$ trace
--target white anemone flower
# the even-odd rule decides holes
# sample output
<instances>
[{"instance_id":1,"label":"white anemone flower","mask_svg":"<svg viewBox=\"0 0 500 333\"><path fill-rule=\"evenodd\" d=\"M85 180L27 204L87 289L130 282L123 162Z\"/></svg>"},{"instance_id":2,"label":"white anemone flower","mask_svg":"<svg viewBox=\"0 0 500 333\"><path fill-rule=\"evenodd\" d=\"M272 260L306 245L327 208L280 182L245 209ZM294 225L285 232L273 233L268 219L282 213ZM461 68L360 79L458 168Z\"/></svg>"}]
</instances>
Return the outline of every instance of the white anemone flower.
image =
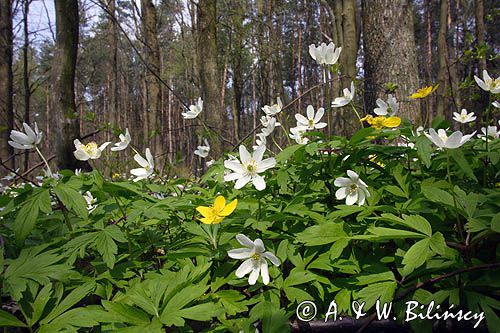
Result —
<instances>
[{"instance_id":1,"label":"white anemone flower","mask_svg":"<svg viewBox=\"0 0 500 333\"><path fill-rule=\"evenodd\" d=\"M302 126L295 126L297 127L290 128L290 130L291 134L289 134L290 138L294 139L295 140L297 144L306 144L309 142L309 138L305 137L304 134L307 130L307 128Z\"/></svg>"},{"instance_id":2,"label":"white anemone flower","mask_svg":"<svg viewBox=\"0 0 500 333\"><path fill-rule=\"evenodd\" d=\"M120 142L114 144L114 147L111 148L111 151L121 151L127 148L131 141L131 137L128 129L127 127L124 135L123 133L119 135Z\"/></svg>"},{"instance_id":3,"label":"white anemone flower","mask_svg":"<svg viewBox=\"0 0 500 333\"><path fill-rule=\"evenodd\" d=\"M344 88L343 91L344 96L335 98L335 99L332 103L332 107L341 107L346 105L350 103L354 97L355 92L354 83L355 82L351 82L351 90L347 89L349 88Z\"/></svg>"},{"instance_id":4,"label":"white anemone flower","mask_svg":"<svg viewBox=\"0 0 500 333\"><path fill-rule=\"evenodd\" d=\"M357 173L351 170L347 170L347 174L349 178L343 177L339 177L334 181L334 185L340 188L336 192L336 199L341 200L346 199L346 205L354 205L357 201L359 206L363 205L366 197L370 197L367 185L360 179Z\"/></svg>"},{"instance_id":5,"label":"white anemone flower","mask_svg":"<svg viewBox=\"0 0 500 333\"><path fill-rule=\"evenodd\" d=\"M208 155L210 151L210 147L207 140L205 138L204 141L205 145L203 145L197 146L197 150L194 151L194 154L199 156L202 158L206 158Z\"/></svg>"},{"instance_id":6,"label":"white anemone flower","mask_svg":"<svg viewBox=\"0 0 500 333\"><path fill-rule=\"evenodd\" d=\"M180 114L182 115L184 119L193 119L197 117L202 111L203 107L203 101L200 96L200 98L198 98L197 104L189 106L189 111Z\"/></svg>"},{"instance_id":7,"label":"white anemone flower","mask_svg":"<svg viewBox=\"0 0 500 333\"><path fill-rule=\"evenodd\" d=\"M481 139L486 141L487 136L490 139L496 139L500 138L500 129L497 129L497 126L488 126L487 128L483 127L481 129L482 134L480 134L477 136L481 138Z\"/></svg>"},{"instance_id":8,"label":"white anemone flower","mask_svg":"<svg viewBox=\"0 0 500 333\"><path fill-rule=\"evenodd\" d=\"M154 171L154 160L149 148L147 148L146 151L146 159L141 156L142 155L137 154L134 156L134 160L142 167L130 170L130 173L137 177L132 181L136 182L140 180L149 178L153 173Z\"/></svg>"},{"instance_id":9,"label":"white anemone flower","mask_svg":"<svg viewBox=\"0 0 500 333\"><path fill-rule=\"evenodd\" d=\"M277 101L277 103L270 106L266 105L261 109L269 116L274 116L279 113L280 113L283 107L283 105L281 100L278 96Z\"/></svg>"},{"instance_id":10,"label":"white anemone flower","mask_svg":"<svg viewBox=\"0 0 500 333\"><path fill-rule=\"evenodd\" d=\"M376 103L378 107L374 109L374 113L379 116L393 116L398 112L399 108L396 98L391 94L389 94L388 97L387 102L386 102L381 99L380 98L376 100Z\"/></svg>"},{"instance_id":11,"label":"white anemone flower","mask_svg":"<svg viewBox=\"0 0 500 333\"><path fill-rule=\"evenodd\" d=\"M268 143L267 142L266 136L267 137L264 133L260 133L256 135L256 145L253 146L253 150L255 151L258 147L263 146L264 146Z\"/></svg>"},{"instance_id":12,"label":"white anemone flower","mask_svg":"<svg viewBox=\"0 0 500 333\"><path fill-rule=\"evenodd\" d=\"M224 161L224 166L234 172L224 175L224 181L232 181L236 180L235 189L239 189L241 188L251 181L256 189L259 191L266 189L266 184L263 176L260 176L259 174L275 166L277 161L273 158L268 158L263 160L263 156L266 149L264 145L259 146L252 154L249 153L245 146L241 145L239 149L240 160L231 159Z\"/></svg>"},{"instance_id":13,"label":"white anemone flower","mask_svg":"<svg viewBox=\"0 0 500 333\"><path fill-rule=\"evenodd\" d=\"M449 137L444 129L439 129L437 133L433 128L429 128L429 133L424 133L430 141L440 148L444 148L453 149L460 147L468 141L475 135L476 131L469 135L463 135L463 132L458 131L453 132Z\"/></svg>"},{"instance_id":14,"label":"white anemone flower","mask_svg":"<svg viewBox=\"0 0 500 333\"><path fill-rule=\"evenodd\" d=\"M494 101L493 103L492 101L492 105L497 108L500 108L500 103L498 101Z\"/></svg>"},{"instance_id":15,"label":"white anemone flower","mask_svg":"<svg viewBox=\"0 0 500 333\"><path fill-rule=\"evenodd\" d=\"M261 125L264 127L268 127L271 123L272 122L274 122L274 126L276 127L281 126L281 124L275 120L277 119L272 116L266 115L260 118Z\"/></svg>"},{"instance_id":16,"label":"white anemone flower","mask_svg":"<svg viewBox=\"0 0 500 333\"><path fill-rule=\"evenodd\" d=\"M250 273L248 280L249 285L254 285L257 281L260 274L262 277L262 282L266 285L270 282L267 259L276 266L280 266L280 261L273 253L266 251L262 240L258 238L254 241L251 240L246 236L242 234L238 234L236 238L240 244L244 246L244 248L235 249L228 251L228 257L235 259L246 259L238 268L235 273L238 278L241 278Z\"/></svg>"},{"instance_id":17,"label":"white anemone flower","mask_svg":"<svg viewBox=\"0 0 500 333\"><path fill-rule=\"evenodd\" d=\"M42 137L43 133L39 131L38 127L36 123L34 123L34 131L27 123L23 123L25 133L16 130L12 130L10 136L11 141L8 141L9 145L17 149L21 149L25 150L28 149L32 149L41 142Z\"/></svg>"},{"instance_id":18,"label":"white anemone flower","mask_svg":"<svg viewBox=\"0 0 500 333\"><path fill-rule=\"evenodd\" d=\"M452 118L456 121L464 124L476 120L476 115L475 117L474 112L469 113L468 114L466 109L462 109L461 112L462 113L453 112L454 117Z\"/></svg>"},{"instance_id":19,"label":"white anemone flower","mask_svg":"<svg viewBox=\"0 0 500 333\"><path fill-rule=\"evenodd\" d=\"M320 129L326 127L327 123L323 122L319 122L324 114L324 108L319 108L315 114L313 105L308 105L306 113L307 113L307 118L300 114L296 114L295 117L297 121L297 126L306 128L309 130Z\"/></svg>"},{"instance_id":20,"label":"white anemone flower","mask_svg":"<svg viewBox=\"0 0 500 333\"><path fill-rule=\"evenodd\" d=\"M98 201L92 196L91 192L87 191L83 194L83 196L87 204L87 208L89 212L91 212L96 208L95 203Z\"/></svg>"},{"instance_id":21,"label":"white anemone flower","mask_svg":"<svg viewBox=\"0 0 500 333\"><path fill-rule=\"evenodd\" d=\"M331 42L327 45L326 43L321 43L317 48L314 43L309 46L309 53L314 60L321 65L331 65L336 64L338 60L341 52L342 51L342 47L335 48L335 43Z\"/></svg>"},{"instance_id":22,"label":"white anemone flower","mask_svg":"<svg viewBox=\"0 0 500 333\"><path fill-rule=\"evenodd\" d=\"M276 122L276 118L271 118L266 126L262 128L261 132L264 136L268 136L274 131L275 127L280 125L280 124Z\"/></svg>"},{"instance_id":23,"label":"white anemone flower","mask_svg":"<svg viewBox=\"0 0 500 333\"><path fill-rule=\"evenodd\" d=\"M104 150L111 142L104 142L101 146L97 146L97 143L93 141L84 145L78 139L74 139L74 144L76 149L74 153L75 158L82 161L86 161L90 159L98 159L101 155Z\"/></svg>"},{"instance_id":24,"label":"white anemone flower","mask_svg":"<svg viewBox=\"0 0 500 333\"><path fill-rule=\"evenodd\" d=\"M500 76L495 79L491 78L486 70L484 70L483 73L483 80L482 80L476 76L474 76L474 78L479 87L486 91L488 91L492 93L492 94L496 94L500 92Z\"/></svg>"}]
</instances>

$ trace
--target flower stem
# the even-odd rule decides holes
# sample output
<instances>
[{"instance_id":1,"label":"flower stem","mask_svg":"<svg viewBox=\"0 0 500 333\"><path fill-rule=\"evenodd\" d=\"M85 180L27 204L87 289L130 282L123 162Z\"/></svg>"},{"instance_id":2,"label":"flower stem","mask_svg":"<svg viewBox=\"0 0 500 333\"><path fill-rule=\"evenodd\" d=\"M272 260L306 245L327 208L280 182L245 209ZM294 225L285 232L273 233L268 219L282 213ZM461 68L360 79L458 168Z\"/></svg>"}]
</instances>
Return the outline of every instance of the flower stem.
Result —
<instances>
[{"instance_id":1,"label":"flower stem","mask_svg":"<svg viewBox=\"0 0 500 333\"><path fill-rule=\"evenodd\" d=\"M330 138L331 134L331 125L332 127L331 120L331 114L330 91L329 76L328 65L325 64L324 70L325 90L325 98L327 115L328 131L328 135Z\"/></svg>"},{"instance_id":2,"label":"flower stem","mask_svg":"<svg viewBox=\"0 0 500 333\"><path fill-rule=\"evenodd\" d=\"M357 117L360 123L362 129L363 127L364 129L363 121L362 121L360 116L353 104L351 102L351 106Z\"/></svg>"},{"instance_id":3,"label":"flower stem","mask_svg":"<svg viewBox=\"0 0 500 333\"><path fill-rule=\"evenodd\" d=\"M458 232L461 240L464 240L463 233L463 228L461 224L458 212L457 203L455 194L452 181L451 179L450 164L449 151L450 150L446 149L447 163L447 175L448 181L450 186L454 204L456 219Z\"/></svg>"},{"instance_id":4,"label":"flower stem","mask_svg":"<svg viewBox=\"0 0 500 333\"><path fill-rule=\"evenodd\" d=\"M40 156L47 167L48 173L51 178L52 176L53 175L48 162L39 149L35 144L35 149L39 155Z\"/></svg>"}]
</instances>

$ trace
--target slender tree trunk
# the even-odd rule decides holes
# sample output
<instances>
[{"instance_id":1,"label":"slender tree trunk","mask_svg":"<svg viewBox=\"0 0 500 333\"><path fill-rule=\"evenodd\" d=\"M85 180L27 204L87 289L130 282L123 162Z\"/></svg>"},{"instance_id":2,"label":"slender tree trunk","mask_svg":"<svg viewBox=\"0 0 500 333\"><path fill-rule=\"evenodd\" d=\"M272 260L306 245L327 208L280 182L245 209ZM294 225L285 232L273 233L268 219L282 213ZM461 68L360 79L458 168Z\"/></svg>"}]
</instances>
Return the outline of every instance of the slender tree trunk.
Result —
<instances>
[{"instance_id":1,"label":"slender tree trunk","mask_svg":"<svg viewBox=\"0 0 500 333\"><path fill-rule=\"evenodd\" d=\"M445 116L445 110L448 103L447 102L449 87L449 79L447 62L448 54L448 49L447 45L446 38L448 23L447 24L448 16L448 0L440 0L440 14L438 38L438 82L440 86L438 91L440 94L437 98L437 116Z\"/></svg>"},{"instance_id":2,"label":"slender tree trunk","mask_svg":"<svg viewBox=\"0 0 500 333\"><path fill-rule=\"evenodd\" d=\"M108 8L110 13L113 17L109 18L108 25L109 23L109 44L110 48L109 57L109 64L110 90L109 94L110 100L110 109L109 107L110 115L109 120L113 126L119 126L119 118L120 112L119 108L118 87L118 30L116 22L113 18L116 18L116 0L108 0Z\"/></svg>"},{"instance_id":3,"label":"slender tree trunk","mask_svg":"<svg viewBox=\"0 0 500 333\"><path fill-rule=\"evenodd\" d=\"M417 103L410 103L407 98L419 85L418 72L416 60L413 19L413 9L409 0L371 0L362 2L362 11L366 77L365 86L365 111L371 113L375 106L375 102L378 97L386 99L386 83L392 83L398 86L396 93L400 106L400 116L410 119L414 125L421 123L422 119Z\"/></svg>"},{"instance_id":4,"label":"slender tree trunk","mask_svg":"<svg viewBox=\"0 0 500 333\"><path fill-rule=\"evenodd\" d=\"M13 91L12 56L13 52L12 19L12 4L11 0L2 0L0 3L0 87L0 118L1 122L0 129L0 159L3 161L10 157L14 152L13 149L8 143L10 132L14 127L13 100L12 101ZM15 159L11 158L7 163L11 168L15 168Z\"/></svg>"},{"instance_id":5,"label":"slender tree trunk","mask_svg":"<svg viewBox=\"0 0 500 333\"><path fill-rule=\"evenodd\" d=\"M23 35L24 39L23 50L23 73L24 107L24 115L23 119L25 123L30 124L30 101L31 93L30 88L29 65L28 55L29 51L29 39L28 20L30 0L24 0L23 7ZM29 170L29 152L27 149L24 153L24 170Z\"/></svg>"},{"instance_id":6,"label":"slender tree trunk","mask_svg":"<svg viewBox=\"0 0 500 333\"><path fill-rule=\"evenodd\" d=\"M485 35L484 12L484 0L475 0L475 16L476 32L477 46L481 48L485 46ZM486 55L483 53L479 59L479 68L482 77L482 71L486 69Z\"/></svg>"},{"instance_id":7,"label":"slender tree trunk","mask_svg":"<svg viewBox=\"0 0 500 333\"><path fill-rule=\"evenodd\" d=\"M58 140L56 140L57 144L57 154L58 166L62 168L75 169L79 164L73 156L74 147L73 140L80 135L78 114L75 104L75 74L79 34L79 21L78 0L55 0L56 34L56 46L53 65L53 93L54 109L60 120L57 129Z\"/></svg>"},{"instance_id":8,"label":"slender tree trunk","mask_svg":"<svg viewBox=\"0 0 500 333\"><path fill-rule=\"evenodd\" d=\"M206 0L198 2L198 55L200 78L202 96L204 103L204 114L210 127L221 133L225 119L223 112L220 108L220 89L218 85L221 82L217 62L217 32L216 34L217 13L216 0ZM220 157L223 151L223 143L218 139L212 141L211 148L215 157Z\"/></svg>"},{"instance_id":9,"label":"slender tree trunk","mask_svg":"<svg viewBox=\"0 0 500 333\"><path fill-rule=\"evenodd\" d=\"M159 135L158 130L158 120L159 110L161 103L161 86L159 81L153 73L160 75L160 54L157 33L157 19L156 8L151 0L141 0L141 18L146 64L147 67L145 77L146 82L145 87L146 109L145 109L147 121L144 122L144 134L145 142L150 144L151 148L155 150L155 154L162 154L159 150L161 148L158 142ZM150 131L154 131L155 135L151 140L148 140Z\"/></svg>"}]
</instances>

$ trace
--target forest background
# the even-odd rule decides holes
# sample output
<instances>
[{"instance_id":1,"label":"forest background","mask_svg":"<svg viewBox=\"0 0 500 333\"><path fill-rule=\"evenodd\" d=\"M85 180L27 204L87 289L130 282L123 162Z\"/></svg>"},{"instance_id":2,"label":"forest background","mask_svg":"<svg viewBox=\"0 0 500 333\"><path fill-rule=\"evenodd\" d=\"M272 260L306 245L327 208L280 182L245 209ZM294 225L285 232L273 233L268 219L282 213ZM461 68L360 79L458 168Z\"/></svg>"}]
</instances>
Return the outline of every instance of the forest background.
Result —
<instances>
[{"instance_id":1,"label":"forest background","mask_svg":"<svg viewBox=\"0 0 500 333\"><path fill-rule=\"evenodd\" d=\"M490 0L316 0L279 1L273 0L134 0L0 0L0 141L1 175L17 169L28 178L42 172L43 164L34 151L15 151L7 143L11 130L35 122L48 139L42 141L41 149L57 169L87 167L73 157L75 138L99 142L112 141L127 128L139 149L152 148L160 175L189 176L203 172L207 160L221 157L224 151L232 150L245 140L254 142L263 106L274 104L279 96L287 108L282 122L285 129L293 126L295 113L304 113L306 106L325 107L328 124L325 134L350 135L356 130L355 116L349 106L338 109L329 108L329 103L354 81L356 85L355 107L371 114L377 98L394 94L400 103L400 115L415 125L429 126L436 117L451 119L451 114L464 108L477 114L476 131L484 125L489 98L474 82L474 75L481 76L485 68L494 79L498 76L500 1ZM309 54L309 45L332 42L343 48L336 70L325 73ZM110 176L128 172L133 152L123 152L121 160L112 157L109 151L99 161ZM204 123L184 119L181 115L199 96L204 102L202 117ZM425 100L408 98L418 88L438 84L438 89ZM206 161L192 153L205 139L212 148ZM289 139L286 131L278 131L271 149L277 150Z\"/></svg>"}]
</instances>

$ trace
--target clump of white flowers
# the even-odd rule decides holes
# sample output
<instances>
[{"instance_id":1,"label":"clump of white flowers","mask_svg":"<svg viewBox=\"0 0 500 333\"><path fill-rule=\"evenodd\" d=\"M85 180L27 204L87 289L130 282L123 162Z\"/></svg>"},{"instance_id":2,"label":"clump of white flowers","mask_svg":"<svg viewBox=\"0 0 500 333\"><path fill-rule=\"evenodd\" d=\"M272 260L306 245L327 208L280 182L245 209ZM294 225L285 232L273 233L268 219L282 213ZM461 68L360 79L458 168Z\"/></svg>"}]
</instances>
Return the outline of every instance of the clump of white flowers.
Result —
<instances>
[{"instance_id":1,"label":"clump of white flowers","mask_svg":"<svg viewBox=\"0 0 500 333\"><path fill-rule=\"evenodd\" d=\"M199 156L202 158L206 158L208 155L210 151L210 146L207 140L205 138L204 140L204 145L197 146L197 148L194 152L194 154Z\"/></svg>"},{"instance_id":2,"label":"clump of white flowers","mask_svg":"<svg viewBox=\"0 0 500 333\"><path fill-rule=\"evenodd\" d=\"M463 135L463 133L459 131L453 132L449 137L444 129L438 129L437 133L433 128L429 128L429 133L424 133L428 139L438 147L441 148L453 149L458 148L464 144L468 141L474 136L476 132L468 135Z\"/></svg>"},{"instance_id":3,"label":"clump of white flowers","mask_svg":"<svg viewBox=\"0 0 500 333\"><path fill-rule=\"evenodd\" d=\"M140 181L138 180L146 179L153 175L154 169L154 160L149 148L147 148L146 151L146 158L144 158L139 154L138 153L134 156L134 160L142 167L140 168L133 169L129 172L133 175L137 177L132 180L135 182Z\"/></svg>"},{"instance_id":4,"label":"clump of white flowers","mask_svg":"<svg viewBox=\"0 0 500 333\"><path fill-rule=\"evenodd\" d=\"M74 139L74 144L76 149L74 153L75 158L82 161L86 161L90 159L98 159L101 155L104 150L111 142L106 142L99 146L93 141L88 143L84 145L78 139Z\"/></svg>"}]
</instances>

